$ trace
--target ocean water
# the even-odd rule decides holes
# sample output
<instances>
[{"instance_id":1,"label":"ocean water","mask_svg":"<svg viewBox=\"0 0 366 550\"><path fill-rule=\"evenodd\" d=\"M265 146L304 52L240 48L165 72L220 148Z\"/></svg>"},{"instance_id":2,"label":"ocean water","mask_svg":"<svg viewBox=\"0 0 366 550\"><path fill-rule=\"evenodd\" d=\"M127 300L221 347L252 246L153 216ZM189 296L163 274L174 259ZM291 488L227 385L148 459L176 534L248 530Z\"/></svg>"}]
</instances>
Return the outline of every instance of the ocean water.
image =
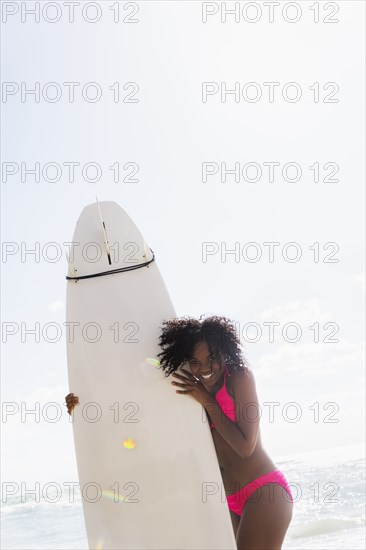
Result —
<instances>
[{"instance_id":1,"label":"ocean water","mask_svg":"<svg viewBox=\"0 0 366 550\"><path fill-rule=\"evenodd\" d=\"M283 471L291 484L291 488L295 501L293 518L282 549L287 550L307 549L353 550L366 548L365 527L365 467L364 448L357 447L328 450L320 453L310 453L276 462L278 467Z\"/></svg>"},{"instance_id":2,"label":"ocean water","mask_svg":"<svg viewBox=\"0 0 366 550\"><path fill-rule=\"evenodd\" d=\"M283 550L300 550L304 549L355 550L366 548L365 529L365 466L364 449L360 447L347 447L306 454L277 458L276 464L285 474L290 484L295 501L293 519L283 546ZM37 502L31 499L23 503L17 498L13 497L2 505L1 538L1 546L3 550L17 549L26 550L30 549L65 550L88 548L80 496L75 490L75 502L70 503L68 498L60 499L57 503Z\"/></svg>"}]
</instances>

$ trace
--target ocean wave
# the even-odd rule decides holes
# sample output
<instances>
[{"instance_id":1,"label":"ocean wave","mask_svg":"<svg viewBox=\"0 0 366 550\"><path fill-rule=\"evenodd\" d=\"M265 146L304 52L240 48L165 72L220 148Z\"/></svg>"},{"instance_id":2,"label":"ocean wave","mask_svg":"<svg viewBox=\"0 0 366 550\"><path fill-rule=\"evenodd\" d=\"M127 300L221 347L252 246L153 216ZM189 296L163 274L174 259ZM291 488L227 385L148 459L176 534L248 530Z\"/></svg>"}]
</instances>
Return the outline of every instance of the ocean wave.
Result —
<instances>
[{"instance_id":1,"label":"ocean wave","mask_svg":"<svg viewBox=\"0 0 366 550\"><path fill-rule=\"evenodd\" d=\"M308 451L303 451L299 453L287 453L284 455L273 456L276 464L285 464L292 465L305 464L309 467L314 466L317 468L320 466L324 466L338 464L344 464L356 462L365 463L365 443L346 446L315 449Z\"/></svg>"},{"instance_id":2,"label":"ocean wave","mask_svg":"<svg viewBox=\"0 0 366 550\"><path fill-rule=\"evenodd\" d=\"M66 499L61 499L56 502L48 502L42 501L38 502L34 500L30 500L25 502L20 502L12 503L8 502L1 505L1 511L2 515L21 514L19 515L26 514L37 511L38 512L42 510L59 510L63 508L70 509L70 507L75 507L81 509L82 505L80 499L73 502L71 502Z\"/></svg>"},{"instance_id":3,"label":"ocean wave","mask_svg":"<svg viewBox=\"0 0 366 550\"><path fill-rule=\"evenodd\" d=\"M364 525L364 521L357 519L328 518L316 520L307 522L303 524L293 525L291 528L291 538L303 538L310 537L332 533L346 529L357 528Z\"/></svg>"}]
</instances>

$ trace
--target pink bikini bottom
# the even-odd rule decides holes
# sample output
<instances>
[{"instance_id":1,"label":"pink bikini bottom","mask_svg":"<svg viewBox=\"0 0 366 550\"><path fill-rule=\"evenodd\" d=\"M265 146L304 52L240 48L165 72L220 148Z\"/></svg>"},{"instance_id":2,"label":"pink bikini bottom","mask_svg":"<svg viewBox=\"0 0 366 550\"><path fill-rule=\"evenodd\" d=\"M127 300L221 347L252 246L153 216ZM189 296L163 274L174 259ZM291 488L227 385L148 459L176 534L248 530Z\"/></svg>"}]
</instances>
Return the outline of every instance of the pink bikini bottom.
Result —
<instances>
[{"instance_id":1,"label":"pink bikini bottom","mask_svg":"<svg viewBox=\"0 0 366 550\"><path fill-rule=\"evenodd\" d=\"M229 508L231 511L240 516L242 515L243 509L245 504L251 495L259 488L264 485L271 483L275 483L282 486L287 492L290 497L284 496L288 501L288 497L293 503L293 499L289 485L283 473L280 470L276 469L271 472L257 478L245 486L235 493L227 496L227 500ZM258 495L253 502L259 500L261 496L261 490Z\"/></svg>"}]
</instances>

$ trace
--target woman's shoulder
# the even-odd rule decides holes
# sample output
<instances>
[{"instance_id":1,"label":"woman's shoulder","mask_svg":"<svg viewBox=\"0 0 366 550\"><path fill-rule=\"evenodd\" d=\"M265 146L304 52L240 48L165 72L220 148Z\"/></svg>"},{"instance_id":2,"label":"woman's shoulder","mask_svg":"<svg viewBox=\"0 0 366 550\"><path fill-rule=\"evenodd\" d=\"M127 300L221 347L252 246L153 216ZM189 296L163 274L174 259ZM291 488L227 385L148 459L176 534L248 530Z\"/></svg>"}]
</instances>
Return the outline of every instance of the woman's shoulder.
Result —
<instances>
[{"instance_id":1,"label":"woman's shoulder","mask_svg":"<svg viewBox=\"0 0 366 550\"><path fill-rule=\"evenodd\" d=\"M246 400L250 398L248 397L256 394L256 385L253 371L250 367L246 366L244 368L235 370L230 378L231 388L234 395L237 399L242 399Z\"/></svg>"},{"instance_id":2,"label":"woman's shoulder","mask_svg":"<svg viewBox=\"0 0 366 550\"><path fill-rule=\"evenodd\" d=\"M245 366L242 368L236 369L231 372L230 380L231 386L234 390L239 385L245 384L249 382L249 381L253 381L254 383L254 374L251 368L247 366Z\"/></svg>"},{"instance_id":3,"label":"woman's shoulder","mask_svg":"<svg viewBox=\"0 0 366 550\"><path fill-rule=\"evenodd\" d=\"M247 366L244 366L244 367L232 370L230 373L234 378L235 379L243 378L254 377L254 374L251 368Z\"/></svg>"}]
</instances>

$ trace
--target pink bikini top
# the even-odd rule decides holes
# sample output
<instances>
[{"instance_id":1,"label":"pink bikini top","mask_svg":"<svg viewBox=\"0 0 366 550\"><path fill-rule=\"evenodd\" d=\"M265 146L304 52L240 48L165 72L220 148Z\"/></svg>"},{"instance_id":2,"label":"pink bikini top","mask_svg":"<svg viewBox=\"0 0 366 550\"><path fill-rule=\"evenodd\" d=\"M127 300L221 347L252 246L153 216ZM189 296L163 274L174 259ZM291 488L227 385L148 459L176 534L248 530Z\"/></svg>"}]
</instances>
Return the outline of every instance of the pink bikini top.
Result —
<instances>
[{"instance_id":1,"label":"pink bikini top","mask_svg":"<svg viewBox=\"0 0 366 550\"><path fill-rule=\"evenodd\" d=\"M224 375L224 381L223 385L217 393L215 397L225 415L234 422L236 421L235 408L235 404L232 398L227 391L226 386L226 375L231 376L228 370L228 367L226 367ZM216 427L213 422L210 426L211 429Z\"/></svg>"}]
</instances>

